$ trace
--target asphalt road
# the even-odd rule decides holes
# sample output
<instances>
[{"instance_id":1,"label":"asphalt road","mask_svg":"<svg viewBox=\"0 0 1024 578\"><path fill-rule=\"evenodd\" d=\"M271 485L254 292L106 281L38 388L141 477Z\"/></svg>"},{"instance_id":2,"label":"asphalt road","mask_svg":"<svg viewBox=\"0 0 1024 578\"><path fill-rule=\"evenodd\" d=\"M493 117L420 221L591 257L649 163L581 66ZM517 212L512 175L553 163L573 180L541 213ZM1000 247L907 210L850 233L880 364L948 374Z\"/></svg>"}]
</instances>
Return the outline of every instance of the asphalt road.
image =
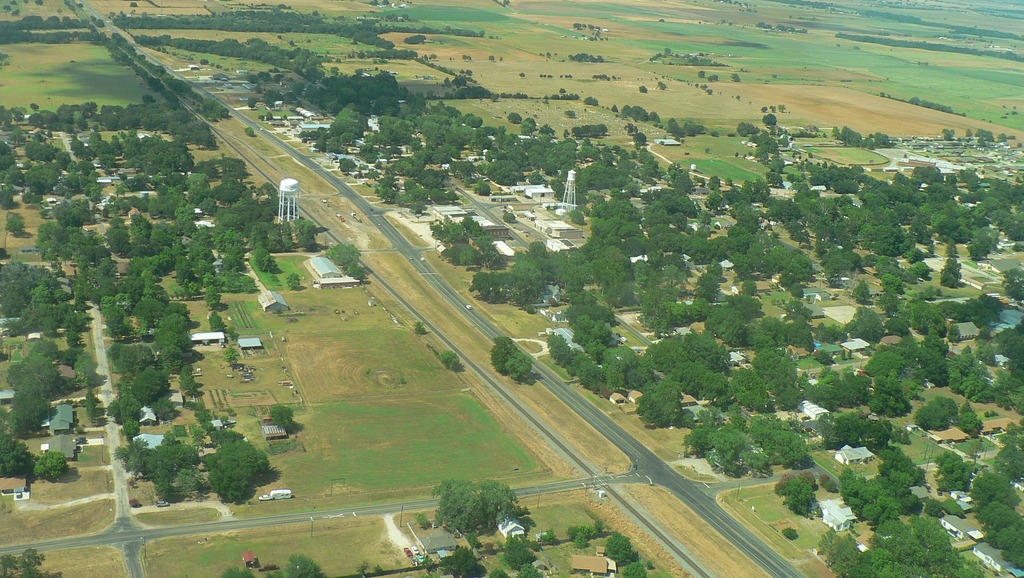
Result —
<instances>
[{"instance_id":1,"label":"asphalt road","mask_svg":"<svg viewBox=\"0 0 1024 578\"><path fill-rule=\"evenodd\" d=\"M680 499L733 544L774 577L795 578L802 576L794 567L720 507L712 496L702 490L704 486L684 478L561 379L550 369L538 362L533 366L540 382L577 414L632 459L634 472L648 478L650 483L661 486ZM253 121L227 106L232 116L273 143L300 163L319 174L338 189L339 193L366 215L370 220L392 244L395 250L410 260L411 265L440 296L490 339L504 334L486 316L468 307L469 303L426 262L418 259L420 250L409 243L382 215L382 211L353 190L343 181ZM654 522L644 517L610 486L608 492L648 530L698 575L709 575ZM524 410L517 399L491 378L490 371L479 367L463 355L468 367L522 414ZM108 30L124 37L138 49L130 37L113 27L86 2L83 6L104 23ZM275 524L276 517L239 521L257 527ZM383 279L377 278L378 282L395 296L414 314L419 314L407 301L389 287ZM193 84L194 88L208 98L221 99L201 86ZM532 425L543 433L548 429L533 416ZM576 460L583 471L594 473L593 467ZM163 529L158 532L186 531L188 526ZM187 81L182 75L167 69L170 74ZM308 518L308 514L293 514L301 518ZM430 328L427 316L420 315ZM77 539L70 538L60 541L64 543ZM148 56L151 62L164 66Z\"/></svg>"},{"instance_id":2,"label":"asphalt road","mask_svg":"<svg viewBox=\"0 0 1024 578\"><path fill-rule=\"evenodd\" d=\"M165 538L219 533L308 522L313 516L315 529L316 521L363 516L377 516L405 511L413 512L432 509L438 504L436 499L425 499L345 508L305 511L279 515L240 519L232 519L164 527L143 528L130 524L118 523L101 533L91 535L57 539L21 545L0 547L0 555L18 554L28 547L43 551L82 547L103 546L113 546L131 550L138 556L145 542ZM534 497L577 490L590 491L597 487L644 482L638 475L629 473L600 477L559 481L517 489L517 496L524 501Z\"/></svg>"}]
</instances>

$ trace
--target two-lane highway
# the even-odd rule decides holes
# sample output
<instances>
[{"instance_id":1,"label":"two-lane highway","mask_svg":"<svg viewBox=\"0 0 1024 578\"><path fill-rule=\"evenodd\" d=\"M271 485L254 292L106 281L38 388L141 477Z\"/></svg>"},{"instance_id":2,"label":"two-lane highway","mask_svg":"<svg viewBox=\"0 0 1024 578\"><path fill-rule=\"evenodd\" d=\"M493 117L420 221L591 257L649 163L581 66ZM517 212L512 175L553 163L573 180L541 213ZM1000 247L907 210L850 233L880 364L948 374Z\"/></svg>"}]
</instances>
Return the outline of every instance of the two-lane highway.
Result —
<instances>
[{"instance_id":1,"label":"two-lane highway","mask_svg":"<svg viewBox=\"0 0 1024 578\"><path fill-rule=\"evenodd\" d=\"M795 568L720 507L714 499L698 489L697 484L684 478L561 379L545 365L536 362L535 370L542 383L558 398L633 460L633 467L636 473L649 477L652 483L662 486L685 503L720 533L773 576L790 578L802 576ZM418 259L420 252L383 215L381 211L337 177L272 133L264 131L262 126L233 109L230 104L201 86L193 84L196 90L205 97L217 100L226 106L233 117L252 129L303 165L320 175L369 218L399 253L405 256L427 285L434 289L455 311L464 316L485 336L492 339L505 334L484 315L475 309L468 308L469 302L443 279L429 263ZM463 355L468 367L493 389L551 441L559 442L546 426L522 407L517 398L497 381L488 369L481 367ZM709 576L661 528L657 523L636 514L645 527L698 575ZM429 319L436 314L424 315L388 285L386 280L377 277L376 281L430 327ZM151 62L163 66L139 48L131 38L105 20L85 2L85 7L113 33L121 35ZM638 511L610 487L609 492L626 510ZM571 460L583 471L592 475L596 473L593 467L576 458ZM431 327L437 336L447 341L457 353L458 348L435 327ZM273 522L264 518L252 521L254 527ZM184 81L189 82L180 74L164 66L171 74Z\"/></svg>"}]
</instances>

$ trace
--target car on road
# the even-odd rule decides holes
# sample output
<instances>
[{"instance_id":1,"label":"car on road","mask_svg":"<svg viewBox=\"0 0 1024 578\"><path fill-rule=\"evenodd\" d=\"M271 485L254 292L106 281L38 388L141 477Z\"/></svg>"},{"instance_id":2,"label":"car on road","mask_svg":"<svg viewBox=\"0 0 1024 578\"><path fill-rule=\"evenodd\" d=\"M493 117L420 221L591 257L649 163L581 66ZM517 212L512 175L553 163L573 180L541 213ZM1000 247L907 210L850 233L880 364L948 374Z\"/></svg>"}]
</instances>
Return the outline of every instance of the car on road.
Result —
<instances>
[{"instance_id":1,"label":"car on road","mask_svg":"<svg viewBox=\"0 0 1024 578\"><path fill-rule=\"evenodd\" d=\"M465 307L468 310L473 310L473 306L470 304L466 304Z\"/></svg>"},{"instance_id":2,"label":"car on road","mask_svg":"<svg viewBox=\"0 0 1024 578\"><path fill-rule=\"evenodd\" d=\"M329 201L325 198L323 199L321 199L321 201L323 204L327 204L328 202Z\"/></svg>"},{"instance_id":3,"label":"car on road","mask_svg":"<svg viewBox=\"0 0 1024 578\"><path fill-rule=\"evenodd\" d=\"M425 257L420 257L420 261L425 262Z\"/></svg>"},{"instance_id":4,"label":"car on road","mask_svg":"<svg viewBox=\"0 0 1024 578\"><path fill-rule=\"evenodd\" d=\"M159 500L155 503L157 508L169 507L170 505L167 501L163 500Z\"/></svg>"}]
</instances>

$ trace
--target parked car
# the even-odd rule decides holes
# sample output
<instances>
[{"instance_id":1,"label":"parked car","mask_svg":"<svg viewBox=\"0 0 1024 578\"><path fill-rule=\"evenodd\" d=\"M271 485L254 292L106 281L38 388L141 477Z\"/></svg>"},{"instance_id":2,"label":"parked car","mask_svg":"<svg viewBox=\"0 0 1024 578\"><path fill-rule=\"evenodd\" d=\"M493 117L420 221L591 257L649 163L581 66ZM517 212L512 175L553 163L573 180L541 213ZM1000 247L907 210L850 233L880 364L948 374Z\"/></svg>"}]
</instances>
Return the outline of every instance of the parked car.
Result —
<instances>
[{"instance_id":1,"label":"parked car","mask_svg":"<svg viewBox=\"0 0 1024 578\"><path fill-rule=\"evenodd\" d=\"M171 504L164 500L158 500L156 503L156 507L161 508L171 506L169 505Z\"/></svg>"},{"instance_id":2,"label":"parked car","mask_svg":"<svg viewBox=\"0 0 1024 578\"><path fill-rule=\"evenodd\" d=\"M75 444L81 445L85 445L89 442L87 442L87 438L83 437L80 437L75 440Z\"/></svg>"}]
</instances>

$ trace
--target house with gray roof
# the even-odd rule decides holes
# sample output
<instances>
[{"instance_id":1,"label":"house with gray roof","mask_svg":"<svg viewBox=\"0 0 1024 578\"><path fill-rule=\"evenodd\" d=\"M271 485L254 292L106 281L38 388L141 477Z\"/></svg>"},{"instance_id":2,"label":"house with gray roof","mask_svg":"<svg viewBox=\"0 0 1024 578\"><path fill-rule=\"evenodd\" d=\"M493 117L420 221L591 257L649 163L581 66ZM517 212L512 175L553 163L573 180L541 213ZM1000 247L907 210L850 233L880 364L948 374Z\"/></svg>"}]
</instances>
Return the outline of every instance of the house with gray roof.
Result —
<instances>
[{"instance_id":1,"label":"house with gray roof","mask_svg":"<svg viewBox=\"0 0 1024 578\"><path fill-rule=\"evenodd\" d=\"M979 328L972 322L965 322L961 323L957 323L952 326L956 328L960 341L978 338Z\"/></svg>"},{"instance_id":2,"label":"house with gray roof","mask_svg":"<svg viewBox=\"0 0 1024 578\"><path fill-rule=\"evenodd\" d=\"M984 538L984 534L976 527L964 519L950 515L945 515L940 521L942 526L950 536L958 541L964 540L968 538L978 540Z\"/></svg>"},{"instance_id":3,"label":"house with gray roof","mask_svg":"<svg viewBox=\"0 0 1024 578\"><path fill-rule=\"evenodd\" d=\"M275 291L263 291L258 298L258 302L262 309L267 312L282 312L290 309L289 305L281 294Z\"/></svg>"},{"instance_id":4,"label":"house with gray roof","mask_svg":"<svg viewBox=\"0 0 1024 578\"><path fill-rule=\"evenodd\" d=\"M70 433L73 428L75 420L73 407L69 404L58 404L55 409L54 412L46 425L48 426L52 435L64 433Z\"/></svg>"},{"instance_id":5,"label":"house with gray roof","mask_svg":"<svg viewBox=\"0 0 1024 578\"><path fill-rule=\"evenodd\" d=\"M847 507L840 500L830 499L819 502L819 507L822 513L822 519L824 523L837 532L841 532L850 528L857 518L853 513L851 508Z\"/></svg>"},{"instance_id":6,"label":"house with gray roof","mask_svg":"<svg viewBox=\"0 0 1024 578\"><path fill-rule=\"evenodd\" d=\"M836 461L843 465L862 464L871 460L875 457L873 453L864 446L854 448L848 445L844 445L840 450L835 453L834 457Z\"/></svg>"}]
</instances>

